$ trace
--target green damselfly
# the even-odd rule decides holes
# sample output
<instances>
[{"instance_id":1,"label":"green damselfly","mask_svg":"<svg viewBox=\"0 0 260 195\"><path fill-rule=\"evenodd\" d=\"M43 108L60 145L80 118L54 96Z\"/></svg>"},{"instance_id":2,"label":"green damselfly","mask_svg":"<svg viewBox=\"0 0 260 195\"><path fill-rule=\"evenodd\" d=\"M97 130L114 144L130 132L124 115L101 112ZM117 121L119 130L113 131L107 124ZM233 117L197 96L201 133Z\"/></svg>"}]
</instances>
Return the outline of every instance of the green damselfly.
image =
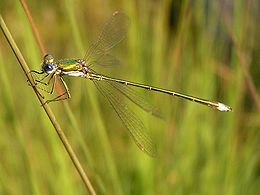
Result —
<instances>
[{"instance_id":1,"label":"green damselfly","mask_svg":"<svg viewBox=\"0 0 260 195\"><path fill-rule=\"evenodd\" d=\"M135 142L139 148L151 156L156 155L156 149L142 122L126 104L122 99L125 97L146 111L151 113L156 116L158 116L156 110L143 99L135 93L131 87L137 87L178 97L198 103L218 110L227 112L232 110L231 107L219 102L204 99L187 95L173 91L120 79L114 78L95 72L91 67L98 64L103 65L112 65L116 62L116 58L109 54L110 49L123 40L126 35L129 25L129 18L124 14L119 12L115 12L105 25L99 36L97 41L92 44L83 59L75 59L57 60L56 62L51 54L46 54L43 59L42 68L42 72L35 71L31 71L31 73L39 74L43 74L42 79L36 79L36 84L40 89L39 85L45 85L49 86L51 83L51 88L48 92L52 95L55 87L56 80L59 78L64 87L65 92L54 98L45 102L47 103L66 99L71 97L67 86L62 77L66 76L83 77L91 80L104 97L106 98L130 133Z\"/></svg>"}]
</instances>

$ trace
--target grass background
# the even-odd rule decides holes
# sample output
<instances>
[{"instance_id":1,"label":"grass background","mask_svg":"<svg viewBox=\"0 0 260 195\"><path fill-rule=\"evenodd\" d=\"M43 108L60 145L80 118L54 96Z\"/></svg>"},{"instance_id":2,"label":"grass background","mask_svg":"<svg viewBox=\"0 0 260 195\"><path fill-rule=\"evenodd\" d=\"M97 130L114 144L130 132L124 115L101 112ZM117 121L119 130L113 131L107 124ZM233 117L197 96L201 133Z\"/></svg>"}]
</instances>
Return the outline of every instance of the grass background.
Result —
<instances>
[{"instance_id":1,"label":"grass background","mask_svg":"<svg viewBox=\"0 0 260 195\"><path fill-rule=\"evenodd\" d=\"M97 36L103 24L117 9L128 15L131 21L131 27L126 39L112 51L121 61L121 67L97 69L108 75L166 88L205 98L224 102L233 108L233 113L222 113L200 105L163 95L142 91L138 92L159 109L165 117L164 121L153 117L137 108L135 110L151 133L158 148L158 158L150 158L138 149L115 114L90 81L72 78L67 79L72 97L67 103L59 102L50 105L93 184L97 194L260 194L259 161L260 116L259 95L260 80L259 47L259 26L256 21L259 16L259 3L255 1L175 1L166 0L156 1L100 1L73 0L57 1L37 1L27 0L27 4L38 29L46 50L57 58L79 58L83 56L88 46ZM0 194L85 194L86 190L81 180L58 137L35 96L28 85L15 57L3 36L0 37ZM40 69L42 55L33 35L30 25L20 2L4 0L0 2L0 12L31 69Z\"/></svg>"}]
</instances>

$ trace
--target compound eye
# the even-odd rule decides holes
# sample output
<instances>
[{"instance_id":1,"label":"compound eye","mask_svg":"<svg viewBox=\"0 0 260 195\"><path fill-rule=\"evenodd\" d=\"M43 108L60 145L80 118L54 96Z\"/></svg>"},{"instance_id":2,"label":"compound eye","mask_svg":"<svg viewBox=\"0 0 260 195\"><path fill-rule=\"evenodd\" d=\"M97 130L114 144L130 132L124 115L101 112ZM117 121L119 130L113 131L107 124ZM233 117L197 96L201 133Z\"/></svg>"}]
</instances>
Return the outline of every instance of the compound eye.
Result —
<instances>
[{"instance_id":1,"label":"compound eye","mask_svg":"<svg viewBox=\"0 0 260 195\"><path fill-rule=\"evenodd\" d=\"M50 64L44 64L43 69L44 72L48 72L47 73L52 71L53 70L53 66Z\"/></svg>"}]
</instances>

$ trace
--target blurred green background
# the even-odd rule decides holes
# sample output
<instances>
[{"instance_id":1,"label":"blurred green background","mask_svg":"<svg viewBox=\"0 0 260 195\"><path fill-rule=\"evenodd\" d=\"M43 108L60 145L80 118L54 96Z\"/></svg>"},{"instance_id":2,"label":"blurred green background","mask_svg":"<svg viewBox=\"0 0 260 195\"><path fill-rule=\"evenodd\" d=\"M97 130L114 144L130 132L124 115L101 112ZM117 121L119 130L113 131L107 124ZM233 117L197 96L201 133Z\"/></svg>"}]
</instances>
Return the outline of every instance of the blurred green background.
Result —
<instances>
[{"instance_id":1,"label":"blurred green background","mask_svg":"<svg viewBox=\"0 0 260 195\"><path fill-rule=\"evenodd\" d=\"M208 99L217 100L233 107L232 113L224 113L170 96L136 90L162 112L166 120L156 119L138 108L134 109L144 122L158 147L158 157L151 158L139 150L112 109L90 81L76 78L66 78L72 97L67 103L61 102L50 104L57 119L63 129L98 194L256 194L260 194L260 155L259 151L260 141L260 108L259 91L260 87L259 40L259 2L255 0L243 1L224 0L220 1L140 0L131 1L125 0L75 0L39 1L27 0L26 2L40 34L41 39L47 52L53 54L57 59L66 58L82 58L90 43L94 41L107 18L116 10L126 13L131 21L131 27L125 40L112 53L120 59L121 66L113 68L100 68L99 72L116 77L165 88ZM0 43L0 194L83 194L88 193L52 126L26 79L1 31ZM25 13L19 1L0 0L0 12L31 69L39 70L43 55L37 45Z\"/></svg>"}]
</instances>

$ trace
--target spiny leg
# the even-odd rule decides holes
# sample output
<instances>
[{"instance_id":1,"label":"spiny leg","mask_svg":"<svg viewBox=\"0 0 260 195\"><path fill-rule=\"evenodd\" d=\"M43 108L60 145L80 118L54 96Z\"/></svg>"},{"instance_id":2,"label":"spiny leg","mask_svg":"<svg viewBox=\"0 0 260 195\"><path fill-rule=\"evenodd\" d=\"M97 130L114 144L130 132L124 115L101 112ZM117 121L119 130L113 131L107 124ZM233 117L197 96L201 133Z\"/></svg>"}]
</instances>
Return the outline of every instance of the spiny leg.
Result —
<instances>
[{"instance_id":1,"label":"spiny leg","mask_svg":"<svg viewBox=\"0 0 260 195\"><path fill-rule=\"evenodd\" d=\"M49 74L47 74L42 78L39 80L37 79L35 80L36 82L46 86L48 86L53 78L55 79L55 75L57 74L53 73L51 74L50 75L51 75L47 82L42 81L49 76ZM51 91L53 91L53 85L50 91L50 94L52 94Z\"/></svg>"},{"instance_id":2,"label":"spiny leg","mask_svg":"<svg viewBox=\"0 0 260 195\"><path fill-rule=\"evenodd\" d=\"M52 73L50 79L49 78L48 82L44 82L44 78L45 79L51 74L46 73L43 77L39 79L37 79L39 78L35 79L35 76L32 75L38 75L43 74L46 72L41 71L43 72L34 71L36 70L31 70L29 73L32 77L36 83L37 84L39 83L45 85L49 85L50 81L54 75L56 73Z\"/></svg>"},{"instance_id":3,"label":"spiny leg","mask_svg":"<svg viewBox=\"0 0 260 195\"><path fill-rule=\"evenodd\" d=\"M53 94L54 88L56 81L56 74L54 73L50 74L48 74L44 75L41 79L35 79L36 85L37 88L48 93L49 94ZM53 82L50 89L44 89L44 88L39 86L39 84L43 86L49 86L52 80L53 80ZM46 81L48 82L44 82L44 78L45 80L49 75L51 77Z\"/></svg>"},{"instance_id":4,"label":"spiny leg","mask_svg":"<svg viewBox=\"0 0 260 195\"><path fill-rule=\"evenodd\" d=\"M44 104L46 104L56 101L60 101L65 100L71 98L71 96L68 88L67 85L62 77L59 77L61 81L61 83L62 83L65 90L65 92L52 99L46 101ZM55 76L54 79L55 77L54 84L53 86L55 85L56 81L56 80ZM54 87L53 88L52 92L54 89Z\"/></svg>"},{"instance_id":5,"label":"spiny leg","mask_svg":"<svg viewBox=\"0 0 260 195\"><path fill-rule=\"evenodd\" d=\"M33 84L28 81L30 80L27 80L28 85L31 86L35 87L36 88L36 93L42 97L43 99L45 98L37 89L44 90L42 91L47 91L47 90L40 87L39 88L38 82L39 84L39 80L34 78L36 77L34 75L38 74L36 75L44 74L43 70L42 72L34 71L36 70L32 70L27 73L27 74L31 76L34 82ZM45 79L48 75L47 73L45 76L44 76L40 79L41 81Z\"/></svg>"}]
</instances>

